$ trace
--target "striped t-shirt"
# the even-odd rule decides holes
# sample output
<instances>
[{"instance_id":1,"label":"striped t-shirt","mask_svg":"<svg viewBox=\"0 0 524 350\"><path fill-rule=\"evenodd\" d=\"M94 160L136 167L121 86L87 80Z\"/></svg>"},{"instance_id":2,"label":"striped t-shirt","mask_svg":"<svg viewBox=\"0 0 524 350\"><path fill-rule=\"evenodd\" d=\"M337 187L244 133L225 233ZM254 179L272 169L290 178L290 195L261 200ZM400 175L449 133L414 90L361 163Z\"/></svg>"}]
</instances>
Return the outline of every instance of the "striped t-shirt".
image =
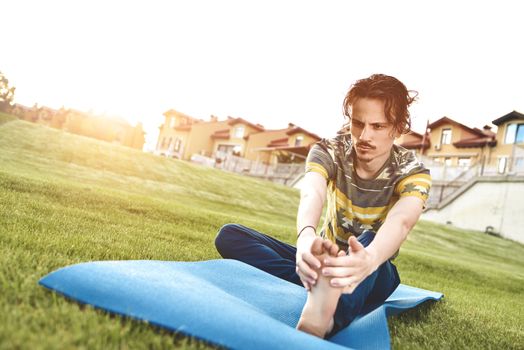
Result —
<instances>
[{"instance_id":1,"label":"striped t-shirt","mask_svg":"<svg viewBox=\"0 0 524 350\"><path fill-rule=\"evenodd\" d=\"M388 212L401 197L414 196L421 198L424 202L427 200L431 183L431 178L429 172L411 151L397 145L393 145L390 157L374 179L363 179L359 178L353 166L354 151L350 134L340 134L332 139L324 139L315 144L309 152L306 163L306 173L311 171L319 173L327 179L327 207L321 236L329 239L337 244L340 249L347 250L347 240L351 235L358 236L365 230L371 230L377 232L384 221Z\"/></svg>"}]
</instances>

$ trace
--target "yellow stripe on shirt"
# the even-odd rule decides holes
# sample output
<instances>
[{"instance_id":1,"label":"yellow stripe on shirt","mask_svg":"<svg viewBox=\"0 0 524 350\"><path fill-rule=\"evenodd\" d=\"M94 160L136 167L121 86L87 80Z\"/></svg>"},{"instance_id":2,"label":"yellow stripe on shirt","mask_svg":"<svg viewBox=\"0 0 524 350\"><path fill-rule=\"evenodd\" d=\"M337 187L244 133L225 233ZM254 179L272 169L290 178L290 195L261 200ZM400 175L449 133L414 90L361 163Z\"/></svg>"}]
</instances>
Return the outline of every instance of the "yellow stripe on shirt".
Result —
<instances>
[{"instance_id":1,"label":"yellow stripe on shirt","mask_svg":"<svg viewBox=\"0 0 524 350\"><path fill-rule=\"evenodd\" d=\"M325 168L321 165L317 163L309 162L306 165L306 172L312 171L315 172L320 173L327 181L328 179L328 174Z\"/></svg>"}]
</instances>

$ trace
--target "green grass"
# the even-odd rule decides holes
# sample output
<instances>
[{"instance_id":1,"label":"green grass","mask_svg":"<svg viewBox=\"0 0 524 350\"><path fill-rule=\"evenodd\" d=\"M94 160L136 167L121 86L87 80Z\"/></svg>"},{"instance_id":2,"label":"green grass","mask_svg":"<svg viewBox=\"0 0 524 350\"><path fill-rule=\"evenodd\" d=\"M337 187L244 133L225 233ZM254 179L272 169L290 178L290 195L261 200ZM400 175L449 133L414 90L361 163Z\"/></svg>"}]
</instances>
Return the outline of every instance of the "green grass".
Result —
<instances>
[{"instance_id":1,"label":"green grass","mask_svg":"<svg viewBox=\"0 0 524 350\"><path fill-rule=\"evenodd\" d=\"M146 259L194 261L220 258L213 245L214 235L220 226L229 222L240 222L291 243L294 239L294 221L299 197L296 190L266 182L155 156L21 121L0 112L0 348L167 348L184 349L208 348L203 343L156 328L145 323L110 315L70 301L36 285L42 276L62 266L91 260ZM421 221L409 237L396 261L403 283L445 293L444 301L428 304L390 319L393 347L402 349L485 348L523 349L524 247L520 244L475 232L454 229Z\"/></svg>"}]
</instances>

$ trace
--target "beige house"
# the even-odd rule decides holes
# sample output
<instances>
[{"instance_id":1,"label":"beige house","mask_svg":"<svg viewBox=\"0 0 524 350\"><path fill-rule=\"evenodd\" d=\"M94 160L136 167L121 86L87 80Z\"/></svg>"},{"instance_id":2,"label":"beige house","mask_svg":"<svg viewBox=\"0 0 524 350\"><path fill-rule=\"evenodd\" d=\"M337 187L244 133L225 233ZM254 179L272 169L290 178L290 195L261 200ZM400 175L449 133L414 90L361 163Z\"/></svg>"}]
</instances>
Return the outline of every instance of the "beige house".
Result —
<instances>
[{"instance_id":1,"label":"beige house","mask_svg":"<svg viewBox=\"0 0 524 350\"><path fill-rule=\"evenodd\" d=\"M321 139L319 136L293 124L289 123L287 128L275 130L267 130L252 134L248 136L248 141L247 150L245 158L266 164L287 163L300 163L304 162L311 146Z\"/></svg>"},{"instance_id":2,"label":"beige house","mask_svg":"<svg viewBox=\"0 0 524 350\"><path fill-rule=\"evenodd\" d=\"M485 126L483 130L476 128L472 128L446 117L429 124L430 134L430 146L425 155L437 162L441 162L447 165L468 167L482 161L483 162L491 156L492 149L496 146L495 134L491 131L489 126Z\"/></svg>"},{"instance_id":3,"label":"beige house","mask_svg":"<svg viewBox=\"0 0 524 350\"><path fill-rule=\"evenodd\" d=\"M158 139L156 147L156 153L182 159L187 145L192 125L202 121L172 109L164 112L165 121L160 127Z\"/></svg>"},{"instance_id":4,"label":"beige house","mask_svg":"<svg viewBox=\"0 0 524 350\"><path fill-rule=\"evenodd\" d=\"M524 114L515 111L511 112L491 122L498 127L496 136L497 146L493 151L489 160L490 167L495 168L498 173L502 174L507 173L511 174L513 173L524 174Z\"/></svg>"},{"instance_id":5,"label":"beige house","mask_svg":"<svg viewBox=\"0 0 524 350\"><path fill-rule=\"evenodd\" d=\"M216 131L211 135L212 143L212 154L215 154L216 158L224 158L228 155L233 155L244 158L248 152L247 143L250 135L265 130L263 126L259 124L253 124L241 118L233 118L229 117L225 122L225 127ZM198 127L194 130L197 132L199 130Z\"/></svg>"},{"instance_id":6,"label":"beige house","mask_svg":"<svg viewBox=\"0 0 524 350\"><path fill-rule=\"evenodd\" d=\"M397 140L397 143L406 148L411 149L437 163L441 163L447 166L455 166L468 167L480 163L486 163L492 155L494 147L497 145L496 134L490 130L492 128L486 125L483 130L476 128L471 128L448 117L444 117L428 125L428 132L424 135L413 132L403 136Z\"/></svg>"},{"instance_id":7,"label":"beige house","mask_svg":"<svg viewBox=\"0 0 524 350\"><path fill-rule=\"evenodd\" d=\"M164 113L165 120L161 127L156 149L156 153L180 159L189 160L195 154L222 160L229 155L238 156L259 163L266 164L303 162L311 145L320 139L320 137L302 128L290 123L287 128L275 130L266 130L261 124L254 124L242 118L235 118L229 117L224 120L220 120L215 116L211 116L208 121L191 117L172 109Z\"/></svg>"},{"instance_id":8,"label":"beige house","mask_svg":"<svg viewBox=\"0 0 524 350\"><path fill-rule=\"evenodd\" d=\"M408 134L403 134L395 140L395 143L407 149L412 150L418 155L426 153L427 149L429 149L430 145L430 137L428 133L424 135L411 130Z\"/></svg>"},{"instance_id":9,"label":"beige house","mask_svg":"<svg viewBox=\"0 0 524 350\"><path fill-rule=\"evenodd\" d=\"M156 149L156 153L180 159L189 160L194 153L208 157L216 156L220 158L228 154L244 157L246 153L246 148L248 136L253 133L263 131L264 127L259 124L253 124L241 118L235 118L229 117L225 120L219 121L217 117L211 115L210 120L206 121L194 118L174 110L170 110L164 113L165 123L161 126Z\"/></svg>"},{"instance_id":10,"label":"beige house","mask_svg":"<svg viewBox=\"0 0 524 350\"><path fill-rule=\"evenodd\" d=\"M481 166L467 170L452 181L440 185L434 180L428 204L428 210L423 214L422 219L453 225L459 227L493 233L524 243L523 218L522 214L524 206L521 196L524 190L524 114L513 111L491 122L498 127L494 142L496 145L489 152Z\"/></svg>"}]
</instances>

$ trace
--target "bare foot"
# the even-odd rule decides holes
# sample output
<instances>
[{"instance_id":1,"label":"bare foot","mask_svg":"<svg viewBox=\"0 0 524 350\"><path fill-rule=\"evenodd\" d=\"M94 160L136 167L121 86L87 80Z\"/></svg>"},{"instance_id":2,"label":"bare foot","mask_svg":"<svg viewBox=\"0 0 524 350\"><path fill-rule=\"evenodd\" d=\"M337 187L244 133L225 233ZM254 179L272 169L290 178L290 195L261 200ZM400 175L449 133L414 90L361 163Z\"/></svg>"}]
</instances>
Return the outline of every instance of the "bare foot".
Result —
<instances>
[{"instance_id":1,"label":"bare foot","mask_svg":"<svg viewBox=\"0 0 524 350\"><path fill-rule=\"evenodd\" d=\"M343 288L335 288L330 285L330 277L322 276L321 271L322 267L317 271L318 277L316 284L311 287L299 321L297 325L297 329L322 338L332 330L334 324L333 319L340 295L342 294ZM311 250L313 254L322 262L327 255L336 256L338 252L338 246L330 241L317 238L313 243Z\"/></svg>"}]
</instances>

